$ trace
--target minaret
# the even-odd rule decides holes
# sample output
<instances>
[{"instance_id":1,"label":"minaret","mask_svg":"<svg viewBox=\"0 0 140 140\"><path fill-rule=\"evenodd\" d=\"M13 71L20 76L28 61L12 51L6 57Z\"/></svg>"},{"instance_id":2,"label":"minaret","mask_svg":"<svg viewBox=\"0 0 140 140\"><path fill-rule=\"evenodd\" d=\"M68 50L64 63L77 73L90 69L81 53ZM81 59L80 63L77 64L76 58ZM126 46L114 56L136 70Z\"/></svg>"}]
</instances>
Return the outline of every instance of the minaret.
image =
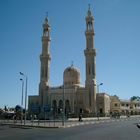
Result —
<instances>
[{"instance_id":1,"label":"minaret","mask_svg":"<svg viewBox=\"0 0 140 140\"><path fill-rule=\"evenodd\" d=\"M44 98L48 88L49 88L50 71L50 63L51 59L50 52L50 40L51 42L50 33L50 26L48 21L48 17L46 17L43 25L42 43L42 54L40 56L41 65L40 74L40 79L39 90L40 100L40 104L43 105L44 103Z\"/></svg>"},{"instance_id":2,"label":"minaret","mask_svg":"<svg viewBox=\"0 0 140 140\"><path fill-rule=\"evenodd\" d=\"M86 62L86 77L85 86L88 92L89 98L89 108L90 108L92 113L96 113L96 69L95 71L96 67L96 64L95 59L96 55L96 51L94 47L94 30L93 26L94 18L91 11L90 6L89 4L89 7L86 18L86 29L85 33L86 39L86 49L84 51Z\"/></svg>"}]
</instances>

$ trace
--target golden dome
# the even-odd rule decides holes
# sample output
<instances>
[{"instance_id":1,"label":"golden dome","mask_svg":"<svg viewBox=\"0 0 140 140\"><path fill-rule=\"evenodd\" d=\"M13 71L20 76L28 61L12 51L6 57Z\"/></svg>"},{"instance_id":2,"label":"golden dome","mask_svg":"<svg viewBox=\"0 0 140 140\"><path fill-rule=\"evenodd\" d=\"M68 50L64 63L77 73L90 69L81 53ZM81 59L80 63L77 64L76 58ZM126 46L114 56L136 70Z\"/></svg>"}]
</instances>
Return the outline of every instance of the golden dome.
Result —
<instances>
[{"instance_id":1,"label":"golden dome","mask_svg":"<svg viewBox=\"0 0 140 140\"><path fill-rule=\"evenodd\" d=\"M66 68L64 71L63 78L65 87L66 86L70 86L78 84L80 84L80 71L77 67L76 69L73 65L71 66Z\"/></svg>"}]
</instances>

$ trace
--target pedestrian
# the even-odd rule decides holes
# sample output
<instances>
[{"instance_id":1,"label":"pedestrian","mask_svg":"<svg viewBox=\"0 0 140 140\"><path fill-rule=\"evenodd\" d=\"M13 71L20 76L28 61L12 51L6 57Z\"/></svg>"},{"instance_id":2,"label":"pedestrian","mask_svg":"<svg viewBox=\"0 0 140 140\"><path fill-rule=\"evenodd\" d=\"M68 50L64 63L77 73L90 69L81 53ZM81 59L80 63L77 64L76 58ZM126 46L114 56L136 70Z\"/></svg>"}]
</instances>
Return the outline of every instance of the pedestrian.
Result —
<instances>
[{"instance_id":1,"label":"pedestrian","mask_svg":"<svg viewBox=\"0 0 140 140\"><path fill-rule=\"evenodd\" d=\"M100 114L101 113L97 112L97 118L99 122L99 118Z\"/></svg>"},{"instance_id":2,"label":"pedestrian","mask_svg":"<svg viewBox=\"0 0 140 140\"><path fill-rule=\"evenodd\" d=\"M82 121L82 114L79 114L79 121Z\"/></svg>"}]
</instances>

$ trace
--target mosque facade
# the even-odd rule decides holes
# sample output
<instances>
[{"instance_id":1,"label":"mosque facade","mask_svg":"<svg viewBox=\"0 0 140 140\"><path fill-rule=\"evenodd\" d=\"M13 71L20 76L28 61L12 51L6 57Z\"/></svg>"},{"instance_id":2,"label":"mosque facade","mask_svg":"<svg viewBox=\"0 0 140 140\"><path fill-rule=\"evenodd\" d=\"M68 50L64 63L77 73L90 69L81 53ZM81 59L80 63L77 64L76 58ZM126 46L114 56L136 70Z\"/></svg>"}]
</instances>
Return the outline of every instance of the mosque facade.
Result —
<instances>
[{"instance_id":1,"label":"mosque facade","mask_svg":"<svg viewBox=\"0 0 140 140\"><path fill-rule=\"evenodd\" d=\"M63 85L61 86L55 87L51 87L50 82L50 66L51 60L50 47L51 39L50 34L51 28L49 24L48 18L46 17L43 25L42 44L42 52L40 56L41 67L40 72L39 94L34 96L29 96L28 107L30 111L34 110L38 106L41 108L46 107L49 112L49 108L50 108L58 114L60 112L64 110L65 110L65 113L77 114L82 113L96 114L97 110L96 103L96 50L94 46L94 18L92 14L90 7L87 12L87 14L85 18L86 22L86 29L85 34L86 40L86 44L84 52L85 58L85 67L86 75L85 86L81 85L80 78L80 70L74 66L72 65L68 67L64 70L63 77ZM40 109L40 111L43 110L44 109Z\"/></svg>"},{"instance_id":2,"label":"mosque facade","mask_svg":"<svg viewBox=\"0 0 140 140\"><path fill-rule=\"evenodd\" d=\"M55 87L50 86L50 68L51 58L50 49L51 37L50 35L51 27L49 23L47 16L43 24L42 43L42 51L40 57L40 64L41 62L40 71L40 72L39 95L29 96L28 99L28 108L29 114L42 114L43 117L44 113L48 114L47 115L51 113L55 116L58 116L65 112L66 115L70 114L74 116L78 116L79 113L82 113L84 117L92 116L96 116L98 113L103 114L110 114L111 111L121 111L121 104L124 105L126 104L121 102L118 98L114 97L110 97L108 94L104 93L96 93L99 91L95 90L99 87L96 83L96 50L94 46L94 18L91 10L89 6L85 19L86 23L85 37L86 41L85 50L83 50L83 52L85 56L85 77L86 75L85 86L81 85L80 76L80 70L76 67L72 65L68 67L64 70L63 77L63 85ZM140 103L137 103L138 111L140 114ZM123 107L122 106L124 113L125 111L124 106ZM130 105L130 103L126 103L128 105ZM127 105L127 109L128 111L128 107Z\"/></svg>"}]
</instances>

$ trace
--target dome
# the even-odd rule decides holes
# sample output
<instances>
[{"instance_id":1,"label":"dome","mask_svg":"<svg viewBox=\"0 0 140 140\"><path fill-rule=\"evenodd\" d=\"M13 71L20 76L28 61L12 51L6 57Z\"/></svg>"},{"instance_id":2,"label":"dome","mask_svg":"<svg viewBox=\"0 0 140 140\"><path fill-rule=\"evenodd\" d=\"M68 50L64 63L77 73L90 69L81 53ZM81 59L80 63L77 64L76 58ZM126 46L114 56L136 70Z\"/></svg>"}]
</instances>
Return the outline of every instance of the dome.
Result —
<instances>
[{"instance_id":1,"label":"dome","mask_svg":"<svg viewBox=\"0 0 140 140\"><path fill-rule=\"evenodd\" d=\"M72 66L66 68L64 71L63 78L65 87L66 86L72 86L73 85L80 84L80 70L72 65Z\"/></svg>"}]
</instances>

